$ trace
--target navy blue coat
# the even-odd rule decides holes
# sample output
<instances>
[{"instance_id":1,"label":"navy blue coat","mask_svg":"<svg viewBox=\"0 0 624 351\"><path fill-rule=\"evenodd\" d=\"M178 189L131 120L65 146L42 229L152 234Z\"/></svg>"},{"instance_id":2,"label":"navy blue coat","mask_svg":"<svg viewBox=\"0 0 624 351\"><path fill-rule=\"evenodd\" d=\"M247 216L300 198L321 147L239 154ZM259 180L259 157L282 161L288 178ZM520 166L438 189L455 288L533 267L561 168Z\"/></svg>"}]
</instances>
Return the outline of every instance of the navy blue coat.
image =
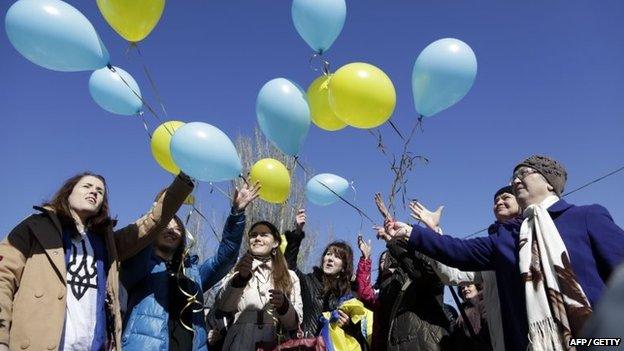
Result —
<instances>
[{"instance_id":1,"label":"navy blue coat","mask_svg":"<svg viewBox=\"0 0 624 351\"><path fill-rule=\"evenodd\" d=\"M165 351L169 349L169 338L168 327L169 281L165 262L154 253L153 246L149 246L134 257L124 262L121 272L121 280L128 293L128 305L122 338L122 348L129 351L136 350L142 351L149 350L158 350ZM215 255L198 266L198 256L190 256L185 263L186 276L195 284L193 291L201 287L202 292L206 291L227 274L234 265L240 248L245 222L245 214L229 215L225 225L221 242ZM204 316L203 312L193 313L193 327L194 331L193 350L207 350L207 334ZM203 305L203 294L199 294L199 300Z\"/></svg>"},{"instance_id":2,"label":"navy blue coat","mask_svg":"<svg viewBox=\"0 0 624 351\"><path fill-rule=\"evenodd\" d=\"M491 236L465 240L454 238L448 235L440 235L426 228L415 226L410 237L410 247L426 255L447 265L467 271L495 270L497 279L506 350L526 350L528 342L528 324L525 303L524 286L521 279L519 268L518 241L520 226L518 221L505 224L499 224ZM606 209L600 205L578 206L559 200L548 209L568 251L573 269L591 305L595 306L605 288L605 283L614 269L624 258L624 231L616 225Z\"/></svg>"}]
</instances>

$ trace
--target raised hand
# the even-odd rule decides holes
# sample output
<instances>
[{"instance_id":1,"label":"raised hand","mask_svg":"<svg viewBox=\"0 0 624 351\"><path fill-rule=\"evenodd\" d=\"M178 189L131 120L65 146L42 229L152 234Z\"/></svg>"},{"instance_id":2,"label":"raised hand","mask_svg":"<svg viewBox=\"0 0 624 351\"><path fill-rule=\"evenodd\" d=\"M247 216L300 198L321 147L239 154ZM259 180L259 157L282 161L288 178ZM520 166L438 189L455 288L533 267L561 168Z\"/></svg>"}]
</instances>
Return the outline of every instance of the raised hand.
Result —
<instances>
[{"instance_id":1,"label":"raised hand","mask_svg":"<svg viewBox=\"0 0 624 351\"><path fill-rule=\"evenodd\" d=\"M392 220L392 217L386 207L383 201L382 197L380 193L375 193L374 200L377 207L380 213L383 217L385 222L387 220Z\"/></svg>"},{"instance_id":2,"label":"raised hand","mask_svg":"<svg viewBox=\"0 0 624 351\"><path fill-rule=\"evenodd\" d=\"M391 240L392 238L393 237L386 232L384 227L380 226L373 226L373 228L376 232L377 233L376 235L377 239L379 239L383 240L387 242Z\"/></svg>"},{"instance_id":3,"label":"raised hand","mask_svg":"<svg viewBox=\"0 0 624 351\"><path fill-rule=\"evenodd\" d=\"M396 237L404 239L409 239L412 231L412 227L403 222L393 221L385 221L384 226L385 232L392 237Z\"/></svg>"},{"instance_id":4,"label":"raised hand","mask_svg":"<svg viewBox=\"0 0 624 351\"><path fill-rule=\"evenodd\" d=\"M232 206L235 210L240 211L244 211L247 206L254 200L259 196L259 191L261 188L260 182L256 182L251 188L247 183L243 184L240 189L236 188L234 194L232 202Z\"/></svg>"},{"instance_id":5,"label":"raised hand","mask_svg":"<svg viewBox=\"0 0 624 351\"><path fill-rule=\"evenodd\" d=\"M246 282L250 280L252 275L252 269L253 257L251 254L247 253L240 259L238 266L237 265L238 276L240 280Z\"/></svg>"},{"instance_id":6,"label":"raised hand","mask_svg":"<svg viewBox=\"0 0 624 351\"><path fill-rule=\"evenodd\" d=\"M371 240L368 240L368 242L365 241L361 235L358 235L357 242L358 240L358 246L361 252L362 256L366 259L370 259L371 255L372 248L371 247Z\"/></svg>"},{"instance_id":7,"label":"raised hand","mask_svg":"<svg viewBox=\"0 0 624 351\"><path fill-rule=\"evenodd\" d=\"M299 232L303 231L303 228L306 222L306 216L305 209L299 209L295 217L295 221L294 226L295 224L295 230Z\"/></svg>"},{"instance_id":8,"label":"raised hand","mask_svg":"<svg viewBox=\"0 0 624 351\"><path fill-rule=\"evenodd\" d=\"M440 220L444 206L440 206L434 213L430 211L421 204L416 201L415 202L411 202L409 206L411 211L411 217L415 219L424 223L428 228L432 230L437 231L439 227Z\"/></svg>"}]
</instances>

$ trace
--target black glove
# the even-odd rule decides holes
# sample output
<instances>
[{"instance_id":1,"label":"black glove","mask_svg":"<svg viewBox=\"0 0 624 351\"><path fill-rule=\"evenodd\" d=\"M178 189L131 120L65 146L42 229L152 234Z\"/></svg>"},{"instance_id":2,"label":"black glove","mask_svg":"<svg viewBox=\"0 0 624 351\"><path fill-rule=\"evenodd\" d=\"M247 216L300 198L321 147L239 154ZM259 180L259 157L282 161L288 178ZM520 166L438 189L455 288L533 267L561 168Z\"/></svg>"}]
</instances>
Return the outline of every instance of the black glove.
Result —
<instances>
[{"instance_id":1,"label":"black glove","mask_svg":"<svg viewBox=\"0 0 624 351\"><path fill-rule=\"evenodd\" d=\"M241 288L246 286L252 276L252 270L253 256L247 252L240 260L237 266L236 271L239 273L232 279L232 286L237 288Z\"/></svg>"}]
</instances>

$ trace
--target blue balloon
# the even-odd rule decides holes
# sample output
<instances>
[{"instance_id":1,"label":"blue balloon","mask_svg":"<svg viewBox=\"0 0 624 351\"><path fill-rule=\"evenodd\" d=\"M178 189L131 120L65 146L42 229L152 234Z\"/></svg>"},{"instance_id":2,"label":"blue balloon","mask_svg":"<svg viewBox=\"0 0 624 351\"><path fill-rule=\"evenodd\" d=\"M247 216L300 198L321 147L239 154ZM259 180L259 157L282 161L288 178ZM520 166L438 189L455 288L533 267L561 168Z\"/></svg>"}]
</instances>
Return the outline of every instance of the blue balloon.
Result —
<instances>
[{"instance_id":1,"label":"blue balloon","mask_svg":"<svg viewBox=\"0 0 624 351\"><path fill-rule=\"evenodd\" d=\"M241 174L242 168L241 161L233 144L227 135L217 128L209 124L201 122L192 122L184 125L176 130L171 140L170 149L175 164L186 174L200 181L212 182L232 180Z\"/></svg>"},{"instance_id":2,"label":"blue balloon","mask_svg":"<svg viewBox=\"0 0 624 351\"><path fill-rule=\"evenodd\" d=\"M293 0L291 11L292 18L296 29L299 34L314 51L321 54L328 50L339 35L343 28L346 17L346 5L344 0Z\"/></svg>"},{"instance_id":3,"label":"blue balloon","mask_svg":"<svg viewBox=\"0 0 624 351\"><path fill-rule=\"evenodd\" d=\"M60 0L19 0L10 7L6 15L5 22L6 32L11 43L21 54L33 63L52 70L69 72L100 69L109 63L109 53L89 20L79 11L70 5Z\"/></svg>"},{"instance_id":4,"label":"blue balloon","mask_svg":"<svg viewBox=\"0 0 624 351\"><path fill-rule=\"evenodd\" d=\"M348 189L349 185L348 181L341 177L330 173L323 173L315 176L309 180L306 186L306 196L308 200L315 204L323 206L329 205L341 199L332 192L334 192L342 197L345 195Z\"/></svg>"},{"instance_id":5,"label":"blue balloon","mask_svg":"<svg viewBox=\"0 0 624 351\"><path fill-rule=\"evenodd\" d=\"M477 61L473 50L465 43L457 39L445 38L436 41L427 46L420 54L414 64L412 75L412 86L416 110L423 116L431 116L455 104L465 96L473 85L477 71Z\"/></svg>"},{"instance_id":6,"label":"blue balloon","mask_svg":"<svg viewBox=\"0 0 624 351\"><path fill-rule=\"evenodd\" d=\"M260 128L266 137L279 149L284 153L293 156L297 155L305 140L310 126L311 120L309 108L307 101L305 92L296 84L284 78L276 78L266 83L261 89L258 95L256 103L256 112Z\"/></svg>"},{"instance_id":7,"label":"blue balloon","mask_svg":"<svg viewBox=\"0 0 624 351\"><path fill-rule=\"evenodd\" d=\"M140 88L132 76L122 69L117 67L113 67L114 71L106 67L93 72L89 81L89 90L92 97L97 104L108 112L121 115L134 115L140 112L142 108L142 104Z\"/></svg>"}]
</instances>

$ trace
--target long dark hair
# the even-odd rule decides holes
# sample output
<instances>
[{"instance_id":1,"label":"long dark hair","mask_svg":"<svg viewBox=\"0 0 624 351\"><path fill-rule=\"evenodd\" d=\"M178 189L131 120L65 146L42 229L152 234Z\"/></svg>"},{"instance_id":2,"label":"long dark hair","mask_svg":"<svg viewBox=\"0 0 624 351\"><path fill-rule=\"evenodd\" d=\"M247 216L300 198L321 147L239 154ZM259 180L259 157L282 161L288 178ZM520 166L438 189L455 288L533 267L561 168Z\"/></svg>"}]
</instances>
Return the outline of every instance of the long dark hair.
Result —
<instances>
[{"instance_id":1,"label":"long dark hair","mask_svg":"<svg viewBox=\"0 0 624 351\"><path fill-rule=\"evenodd\" d=\"M85 226L91 231L95 233L104 235L109 228L112 222L109 213L108 193L109 193L106 183L105 178L101 175L90 172L84 172L73 176L65 181L63 185L59 188L55 194L49 201L40 206L52 208L64 227L75 229L75 222L72 216L68 199L77 183L83 178L87 176L91 176L100 179L104 186L103 200L100 208L96 214L87 219Z\"/></svg>"},{"instance_id":2,"label":"long dark hair","mask_svg":"<svg viewBox=\"0 0 624 351\"><path fill-rule=\"evenodd\" d=\"M274 289L280 290L287 295L293 291L293 283L289 272L287 263L285 258L279 247L281 243L281 236L276 226L270 222L266 221L257 221L249 229L247 239L249 242L249 233L251 233L256 226L263 225L269 228L270 232L274 239L278 244L277 248L273 251L276 253L271 255L272 265L272 273Z\"/></svg>"},{"instance_id":3,"label":"long dark hair","mask_svg":"<svg viewBox=\"0 0 624 351\"><path fill-rule=\"evenodd\" d=\"M321 271L322 273L323 261L324 257L330 250L343 261L343 270L335 275L328 275L323 272L322 277L323 291L324 295L332 295L336 297L342 296L350 292L351 288L351 278L353 274L353 251L349 244L343 241L334 241L327 246L323 252L320 262Z\"/></svg>"}]
</instances>

